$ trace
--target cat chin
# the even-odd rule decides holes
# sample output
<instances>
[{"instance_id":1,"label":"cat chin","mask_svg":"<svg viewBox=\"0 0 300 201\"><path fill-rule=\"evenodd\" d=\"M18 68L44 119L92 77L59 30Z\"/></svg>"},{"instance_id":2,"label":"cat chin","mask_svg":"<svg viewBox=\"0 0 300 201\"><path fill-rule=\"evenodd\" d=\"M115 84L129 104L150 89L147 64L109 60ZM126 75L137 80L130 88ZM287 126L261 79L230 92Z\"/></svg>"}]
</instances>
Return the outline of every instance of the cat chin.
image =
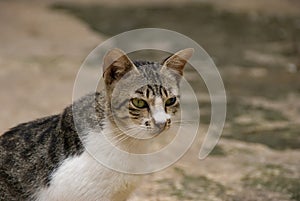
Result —
<instances>
[{"instance_id":1,"label":"cat chin","mask_svg":"<svg viewBox=\"0 0 300 201\"><path fill-rule=\"evenodd\" d=\"M167 131L170 131L170 128L166 128L162 129L157 128L155 129L154 129L148 132L143 132L139 134L141 135L135 136L130 136L132 137L139 140L140 138L140 140L144 140L156 138L169 132Z\"/></svg>"},{"instance_id":2,"label":"cat chin","mask_svg":"<svg viewBox=\"0 0 300 201\"><path fill-rule=\"evenodd\" d=\"M157 131L154 131L152 134L153 137L157 137L161 135L165 134L171 129L168 128L164 128L166 129L157 129Z\"/></svg>"}]
</instances>

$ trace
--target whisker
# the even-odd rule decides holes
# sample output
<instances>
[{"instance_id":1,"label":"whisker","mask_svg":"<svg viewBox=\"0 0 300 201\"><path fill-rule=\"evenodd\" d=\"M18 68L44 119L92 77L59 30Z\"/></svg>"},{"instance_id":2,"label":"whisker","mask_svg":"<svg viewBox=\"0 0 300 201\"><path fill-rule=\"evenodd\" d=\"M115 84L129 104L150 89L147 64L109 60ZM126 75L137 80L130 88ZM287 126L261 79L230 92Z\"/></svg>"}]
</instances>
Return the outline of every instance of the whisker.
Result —
<instances>
[{"instance_id":1,"label":"whisker","mask_svg":"<svg viewBox=\"0 0 300 201\"><path fill-rule=\"evenodd\" d=\"M170 123L175 124L184 124L189 125L197 123L200 123L197 121L189 120L191 121L183 120L184 121L180 120L178 121L173 121Z\"/></svg>"},{"instance_id":2,"label":"whisker","mask_svg":"<svg viewBox=\"0 0 300 201\"><path fill-rule=\"evenodd\" d=\"M113 145L117 146L123 142L130 138L131 137L127 135L123 135L125 136L121 137L122 138L117 141L113 143L115 144Z\"/></svg>"},{"instance_id":3,"label":"whisker","mask_svg":"<svg viewBox=\"0 0 300 201\"><path fill-rule=\"evenodd\" d=\"M117 135L109 139L111 139L112 140L119 137L119 136L126 135L126 132L132 131L136 129L135 127L131 128L130 128L125 131L125 132L120 130L117 132L104 133L105 135L112 134L112 133L117 134Z\"/></svg>"},{"instance_id":4,"label":"whisker","mask_svg":"<svg viewBox=\"0 0 300 201\"><path fill-rule=\"evenodd\" d=\"M196 120L186 120L182 119L184 120L174 120L171 122L199 122Z\"/></svg>"}]
</instances>

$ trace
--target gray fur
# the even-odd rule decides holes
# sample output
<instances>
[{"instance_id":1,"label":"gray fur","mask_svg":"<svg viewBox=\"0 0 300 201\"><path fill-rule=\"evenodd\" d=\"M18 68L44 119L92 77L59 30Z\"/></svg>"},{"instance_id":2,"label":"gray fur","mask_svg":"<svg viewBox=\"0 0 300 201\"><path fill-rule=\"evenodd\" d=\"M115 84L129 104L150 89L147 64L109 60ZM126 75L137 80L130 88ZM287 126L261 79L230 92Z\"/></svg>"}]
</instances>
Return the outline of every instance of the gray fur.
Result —
<instances>
[{"instance_id":1,"label":"gray fur","mask_svg":"<svg viewBox=\"0 0 300 201\"><path fill-rule=\"evenodd\" d=\"M0 201L21 200L31 200L33 195L39 188L46 187L50 184L52 174L64 160L72 156L79 155L85 150L77 134L73 120L72 106L69 106L60 114L43 118L30 122L21 124L11 129L0 137ZM104 103L103 94L98 93L88 95L73 104L73 107L78 108L77 112L81 114L83 124L94 126L96 125L103 126L104 113L103 108ZM96 111L97 117L86 115L92 111Z\"/></svg>"}]
</instances>

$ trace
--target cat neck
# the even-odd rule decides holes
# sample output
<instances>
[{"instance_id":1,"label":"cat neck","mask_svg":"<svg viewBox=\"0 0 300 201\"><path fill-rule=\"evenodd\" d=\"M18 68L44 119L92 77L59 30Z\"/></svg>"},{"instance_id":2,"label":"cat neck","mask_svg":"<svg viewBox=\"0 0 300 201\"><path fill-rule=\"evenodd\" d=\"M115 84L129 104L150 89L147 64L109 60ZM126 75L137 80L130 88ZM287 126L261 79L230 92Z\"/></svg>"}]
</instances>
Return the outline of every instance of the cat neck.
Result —
<instances>
[{"instance_id":1,"label":"cat neck","mask_svg":"<svg viewBox=\"0 0 300 201\"><path fill-rule=\"evenodd\" d=\"M89 151L90 148L93 152L102 154L109 153L114 149L119 149L119 150L133 154L147 153L148 148L149 144L148 140L138 139L131 137L130 133L126 133L119 129L117 125L108 118L106 118L104 122L105 122L103 128L100 130L93 130L87 131L87 134L84 140L84 144Z\"/></svg>"}]
</instances>

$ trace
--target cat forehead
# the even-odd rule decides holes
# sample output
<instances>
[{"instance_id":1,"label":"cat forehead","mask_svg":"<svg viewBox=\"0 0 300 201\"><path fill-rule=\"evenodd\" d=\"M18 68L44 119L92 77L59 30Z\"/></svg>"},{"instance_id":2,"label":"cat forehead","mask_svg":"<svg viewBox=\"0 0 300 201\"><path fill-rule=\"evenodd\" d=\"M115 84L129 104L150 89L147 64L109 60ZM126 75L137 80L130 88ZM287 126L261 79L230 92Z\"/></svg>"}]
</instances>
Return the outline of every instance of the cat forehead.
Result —
<instances>
[{"instance_id":1,"label":"cat forehead","mask_svg":"<svg viewBox=\"0 0 300 201\"><path fill-rule=\"evenodd\" d=\"M125 74L118 82L114 90L114 94L118 94L118 96L137 96L136 92L139 93L140 91L140 95L144 94L145 90L149 87L155 90L150 90L151 94L156 95L160 91L157 86L163 87L165 91L167 89L167 94L178 95L178 84L179 84L175 77L168 71L161 71L163 65L158 62L146 61L138 60L133 62L139 72L138 74L132 70Z\"/></svg>"},{"instance_id":2,"label":"cat forehead","mask_svg":"<svg viewBox=\"0 0 300 201\"><path fill-rule=\"evenodd\" d=\"M149 76L151 74L156 73L154 74L158 73L162 66L160 63L156 62L146 61L142 61L138 60L133 62L135 66L136 66L138 70L144 74Z\"/></svg>"},{"instance_id":3,"label":"cat forehead","mask_svg":"<svg viewBox=\"0 0 300 201\"><path fill-rule=\"evenodd\" d=\"M177 88L171 87L167 87L160 85L147 85L135 90L134 94L135 93L139 96L145 96L149 97L150 95L157 96L166 96L177 95L178 90L175 89Z\"/></svg>"},{"instance_id":4,"label":"cat forehead","mask_svg":"<svg viewBox=\"0 0 300 201\"><path fill-rule=\"evenodd\" d=\"M136 67L146 66L150 66L155 68L159 68L161 66L160 63L151 61L141 60L137 60L133 61L133 62Z\"/></svg>"},{"instance_id":5,"label":"cat forehead","mask_svg":"<svg viewBox=\"0 0 300 201\"><path fill-rule=\"evenodd\" d=\"M147 79L151 84L151 81L153 85L156 84L165 85L168 83L170 83L172 87L175 83L173 83L175 77L171 75L169 71L166 71L162 72L161 70L163 66L163 65L157 62L147 61L134 61L134 63L137 68L141 74L141 76Z\"/></svg>"}]
</instances>

